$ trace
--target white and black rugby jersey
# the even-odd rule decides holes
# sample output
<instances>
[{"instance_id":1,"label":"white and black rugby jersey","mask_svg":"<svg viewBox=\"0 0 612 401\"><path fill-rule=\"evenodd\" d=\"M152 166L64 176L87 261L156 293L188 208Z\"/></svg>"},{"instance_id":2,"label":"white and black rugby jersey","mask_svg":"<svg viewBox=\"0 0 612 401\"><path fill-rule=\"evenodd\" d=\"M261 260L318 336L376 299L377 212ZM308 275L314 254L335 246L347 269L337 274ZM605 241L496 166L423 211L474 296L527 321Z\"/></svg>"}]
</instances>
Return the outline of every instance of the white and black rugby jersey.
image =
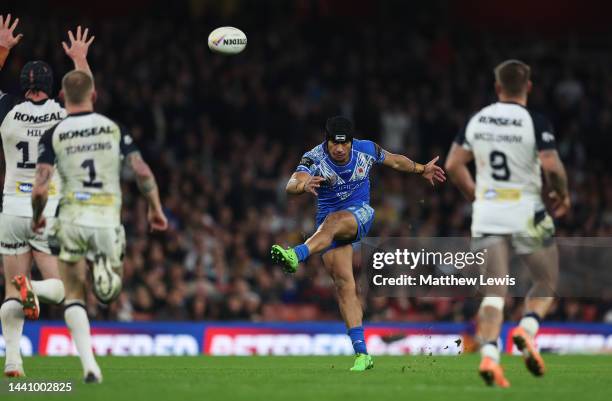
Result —
<instances>
[{"instance_id":1,"label":"white and black rugby jersey","mask_svg":"<svg viewBox=\"0 0 612 401\"><path fill-rule=\"evenodd\" d=\"M519 104L507 102L496 102L482 109L473 115L454 141L473 153L476 167L476 199L473 206L472 232L509 233L525 231L528 218L533 218L534 212L545 209L541 197L542 181L539 151L556 147L553 129L549 121L541 115L533 112Z\"/></svg>"},{"instance_id":2,"label":"white and black rugby jersey","mask_svg":"<svg viewBox=\"0 0 612 401\"><path fill-rule=\"evenodd\" d=\"M2 212L6 214L25 217L32 217L31 198L31 192L35 177L36 163L38 156L38 142L44 132L64 119L66 115L64 108L56 100L48 99L37 102L29 100L20 101L10 94L0 93L0 131L6 164L3 193ZM44 212L46 216L54 216L59 201L60 191L58 178L54 178L50 186L48 202Z\"/></svg>"},{"instance_id":3,"label":"white and black rugby jersey","mask_svg":"<svg viewBox=\"0 0 612 401\"><path fill-rule=\"evenodd\" d=\"M38 154L38 162L57 166L55 175L60 177L62 189L58 218L67 223L91 227L115 227L119 225L122 196L120 184L120 172L122 159L130 153L139 151L124 128L109 118L95 112L83 112L68 115L64 120L47 131L40 140Z\"/></svg>"}]
</instances>

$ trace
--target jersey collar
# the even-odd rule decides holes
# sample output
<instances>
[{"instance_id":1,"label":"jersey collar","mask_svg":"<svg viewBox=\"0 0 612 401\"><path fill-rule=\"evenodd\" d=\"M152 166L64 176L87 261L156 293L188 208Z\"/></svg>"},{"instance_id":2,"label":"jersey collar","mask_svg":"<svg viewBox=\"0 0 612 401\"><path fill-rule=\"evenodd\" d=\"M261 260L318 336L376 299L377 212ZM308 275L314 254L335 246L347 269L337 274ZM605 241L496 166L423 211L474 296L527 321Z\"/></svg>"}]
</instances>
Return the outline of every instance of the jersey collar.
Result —
<instances>
[{"instance_id":1,"label":"jersey collar","mask_svg":"<svg viewBox=\"0 0 612 401\"><path fill-rule=\"evenodd\" d=\"M81 112L73 113L68 114L69 117L81 116L86 115L93 114L93 111L85 111Z\"/></svg>"},{"instance_id":2,"label":"jersey collar","mask_svg":"<svg viewBox=\"0 0 612 401\"><path fill-rule=\"evenodd\" d=\"M37 101L29 99L26 100L28 101L35 105L42 105L46 103L51 98L47 98Z\"/></svg>"},{"instance_id":3,"label":"jersey collar","mask_svg":"<svg viewBox=\"0 0 612 401\"><path fill-rule=\"evenodd\" d=\"M521 104L517 102L511 101L498 101L497 103L505 104L509 104L516 105L523 108L527 108Z\"/></svg>"}]
</instances>

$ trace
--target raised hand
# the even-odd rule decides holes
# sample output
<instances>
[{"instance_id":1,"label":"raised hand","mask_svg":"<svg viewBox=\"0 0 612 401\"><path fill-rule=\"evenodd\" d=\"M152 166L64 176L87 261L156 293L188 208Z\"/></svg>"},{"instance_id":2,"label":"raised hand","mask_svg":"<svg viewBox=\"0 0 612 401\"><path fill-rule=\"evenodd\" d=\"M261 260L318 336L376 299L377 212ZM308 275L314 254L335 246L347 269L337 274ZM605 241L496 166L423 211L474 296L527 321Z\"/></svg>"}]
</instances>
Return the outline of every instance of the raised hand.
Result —
<instances>
[{"instance_id":1,"label":"raised hand","mask_svg":"<svg viewBox=\"0 0 612 401\"><path fill-rule=\"evenodd\" d=\"M436 182L444 182L446 179L445 173L443 169L435 164L439 160L439 156L437 156L429 162L424 166L424 170L422 176L430 182L433 187Z\"/></svg>"},{"instance_id":2,"label":"raised hand","mask_svg":"<svg viewBox=\"0 0 612 401\"><path fill-rule=\"evenodd\" d=\"M11 23L11 14L9 14L5 17L0 14L0 46L10 49L16 45L20 41L23 36L23 34L14 35L14 31L19 23L19 18L17 18Z\"/></svg>"},{"instance_id":3,"label":"raised hand","mask_svg":"<svg viewBox=\"0 0 612 401\"><path fill-rule=\"evenodd\" d=\"M70 46L66 42L62 42L62 45L67 56L73 60L83 60L87 58L88 51L89 47L95 39L95 35L88 38L89 31L86 27L83 32L81 26L78 26L76 32L76 38L72 31L68 31L68 36L70 40Z\"/></svg>"}]
</instances>

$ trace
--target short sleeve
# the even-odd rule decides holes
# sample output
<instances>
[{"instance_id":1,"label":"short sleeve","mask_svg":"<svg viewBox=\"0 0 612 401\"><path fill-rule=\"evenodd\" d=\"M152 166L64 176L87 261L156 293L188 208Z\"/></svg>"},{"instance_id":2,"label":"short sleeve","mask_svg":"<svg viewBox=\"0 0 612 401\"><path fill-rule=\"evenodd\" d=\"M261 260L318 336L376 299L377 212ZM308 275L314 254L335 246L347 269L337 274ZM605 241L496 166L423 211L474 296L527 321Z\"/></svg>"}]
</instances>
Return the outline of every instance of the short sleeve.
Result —
<instances>
[{"instance_id":1,"label":"short sleeve","mask_svg":"<svg viewBox=\"0 0 612 401\"><path fill-rule=\"evenodd\" d=\"M374 146L374 152L373 156L375 157L375 161L377 164L381 164L384 162L385 158L385 152L382 148L381 146L374 142L372 142Z\"/></svg>"},{"instance_id":2,"label":"short sleeve","mask_svg":"<svg viewBox=\"0 0 612 401\"><path fill-rule=\"evenodd\" d=\"M296 172L305 172L314 175L315 167L315 161L307 152L301 159L296 169Z\"/></svg>"},{"instance_id":3,"label":"short sleeve","mask_svg":"<svg viewBox=\"0 0 612 401\"><path fill-rule=\"evenodd\" d=\"M53 148L53 135L56 125L50 129L46 131L41 138L38 145L38 157L37 162L41 164L47 164L54 165L56 160L56 156L55 152Z\"/></svg>"},{"instance_id":4,"label":"short sleeve","mask_svg":"<svg viewBox=\"0 0 612 401\"><path fill-rule=\"evenodd\" d=\"M472 145L470 142L472 136L470 133L471 128L470 125L477 117L478 119L479 112L473 112L467 119L464 125L460 129L456 135L454 141L456 144L464 148L465 150L472 151Z\"/></svg>"},{"instance_id":5,"label":"short sleeve","mask_svg":"<svg viewBox=\"0 0 612 401\"><path fill-rule=\"evenodd\" d=\"M376 164L380 164L384 161L385 157L385 153L381 146L380 146L376 143L372 141L366 140L362 142L366 144L365 148L368 154L374 158Z\"/></svg>"},{"instance_id":6,"label":"short sleeve","mask_svg":"<svg viewBox=\"0 0 612 401\"><path fill-rule=\"evenodd\" d=\"M305 172L311 175L317 175L316 173L319 166L320 161L324 158L325 152L323 145L324 144L320 144L303 155L296 169L296 172Z\"/></svg>"},{"instance_id":7,"label":"short sleeve","mask_svg":"<svg viewBox=\"0 0 612 401\"><path fill-rule=\"evenodd\" d=\"M472 118L471 116L466 123L460 129L455 137L455 138L454 142L462 147L467 150L472 150L471 144L468 141L466 135L468 126Z\"/></svg>"},{"instance_id":8,"label":"short sleeve","mask_svg":"<svg viewBox=\"0 0 612 401\"><path fill-rule=\"evenodd\" d=\"M376 143L372 141L368 140L354 140L353 145L357 151L363 152L374 158L374 162L377 164L382 164L385 159L385 152L383 148Z\"/></svg>"},{"instance_id":9,"label":"short sleeve","mask_svg":"<svg viewBox=\"0 0 612 401\"><path fill-rule=\"evenodd\" d=\"M133 139L125 127L120 125L121 138L120 143L120 151L122 156L125 157L131 153L139 151Z\"/></svg>"},{"instance_id":10,"label":"short sleeve","mask_svg":"<svg viewBox=\"0 0 612 401\"><path fill-rule=\"evenodd\" d=\"M554 131L552 125L548 119L541 115L536 113L530 113L533 121L534 131L536 143L536 147L538 151L554 149L556 148L556 140L554 135Z\"/></svg>"}]
</instances>

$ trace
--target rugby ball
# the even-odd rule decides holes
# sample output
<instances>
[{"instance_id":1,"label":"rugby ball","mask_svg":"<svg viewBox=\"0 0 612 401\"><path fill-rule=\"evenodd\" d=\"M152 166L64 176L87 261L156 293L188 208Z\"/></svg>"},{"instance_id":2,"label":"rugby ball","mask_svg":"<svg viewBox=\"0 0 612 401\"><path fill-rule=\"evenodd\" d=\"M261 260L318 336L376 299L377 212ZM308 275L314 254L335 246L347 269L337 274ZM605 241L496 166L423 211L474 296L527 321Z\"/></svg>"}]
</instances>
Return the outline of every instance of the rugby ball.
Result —
<instances>
[{"instance_id":1,"label":"rugby ball","mask_svg":"<svg viewBox=\"0 0 612 401\"><path fill-rule=\"evenodd\" d=\"M208 38L208 47L214 52L231 55L241 53L247 45L247 38L244 32L239 29L232 27L220 27L211 32Z\"/></svg>"}]
</instances>

